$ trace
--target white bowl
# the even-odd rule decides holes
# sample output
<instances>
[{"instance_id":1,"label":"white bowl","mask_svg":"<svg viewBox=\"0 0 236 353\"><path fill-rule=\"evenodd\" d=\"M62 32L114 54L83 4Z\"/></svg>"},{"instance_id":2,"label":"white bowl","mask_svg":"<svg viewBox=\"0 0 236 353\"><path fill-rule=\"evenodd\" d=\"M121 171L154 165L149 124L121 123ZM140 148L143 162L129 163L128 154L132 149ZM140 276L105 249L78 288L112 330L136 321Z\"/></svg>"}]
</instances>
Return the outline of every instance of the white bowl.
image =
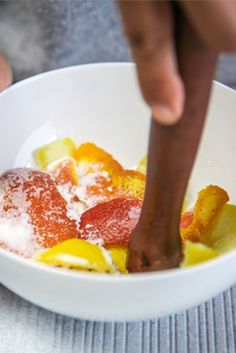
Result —
<instances>
[{"instance_id":1,"label":"white bowl","mask_svg":"<svg viewBox=\"0 0 236 353\"><path fill-rule=\"evenodd\" d=\"M126 166L134 166L146 152L149 121L149 111L141 99L135 77L134 66L130 64L97 64L64 69L40 75L17 84L0 95L0 113L2 124L0 136L0 173L14 165L15 158L23 143L27 141L21 152L22 161L17 160L16 165L22 162L30 154L29 146L45 143L48 138L44 124L50 120L55 127L58 136L70 136L78 142L92 141L108 150ZM216 295L234 283L236 278L236 252L234 251L215 260L192 268L182 270L178 269L164 272L123 276L117 277L56 269L27 261L13 254L0 249L0 281L7 287L29 301L50 310L63 314L85 319L108 320L135 320L161 316L180 311L201 303ZM236 202L236 173L234 152L236 148L236 93L222 85L215 83L208 117L208 121L195 170L191 182L190 193L194 195L200 188L212 183L222 186L229 192L232 202Z\"/></svg>"}]
</instances>

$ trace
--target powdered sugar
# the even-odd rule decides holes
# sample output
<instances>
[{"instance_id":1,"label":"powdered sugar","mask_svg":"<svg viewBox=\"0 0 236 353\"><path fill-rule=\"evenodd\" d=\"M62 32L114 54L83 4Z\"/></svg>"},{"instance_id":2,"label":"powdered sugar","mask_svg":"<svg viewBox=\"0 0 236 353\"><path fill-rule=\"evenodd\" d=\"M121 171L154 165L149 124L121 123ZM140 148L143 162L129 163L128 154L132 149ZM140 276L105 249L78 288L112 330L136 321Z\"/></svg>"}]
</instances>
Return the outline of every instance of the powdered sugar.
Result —
<instances>
[{"instance_id":1,"label":"powdered sugar","mask_svg":"<svg viewBox=\"0 0 236 353\"><path fill-rule=\"evenodd\" d=\"M0 221L0 242L7 248L27 257L32 255L36 248L38 247L34 241L33 236L33 229L29 221L29 216L27 211L31 201L26 200L26 195L23 189L25 177L30 179L30 172L26 169L17 169L18 173L9 172L1 177L0 195L1 193L0 214L1 214ZM4 202L6 197L8 202Z\"/></svg>"},{"instance_id":2,"label":"powdered sugar","mask_svg":"<svg viewBox=\"0 0 236 353\"><path fill-rule=\"evenodd\" d=\"M129 209L128 216L130 219L135 221L136 222L140 215L140 208L141 207L133 206Z\"/></svg>"},{"instance_id":3,"label":"powdered sugar","mask_svg":"<svg viewBox=\"0 0 236 353\"><path fill-rule=\"evenodd\" d=\"M39 246L33 241L33 230L29 223L24 221L7 220L1 219L0 222L0 242L8 249L16 252L26 257L30 257Z\"/></svg>"},{"instance_id":4,"label":"powdered sugar","mask_svg":"<svg viewBox=\"0 0 236 353\"><path fill-rule=\"evenodd\" d=\"M97 185L99 178L103 178L107 181L109 182L110 178L108 173L104 171L99 171L95 173L83 174L81 174L81 169L80 171L79 182L78 186L75 191L75 195L82 201L86 204L88 208L92 207L96 204L100 202L104 201L104 195L88 195L88 189L89 187ZM108 191L112 191L112 187L108 187Z\"/></svg>"}]
</instances>

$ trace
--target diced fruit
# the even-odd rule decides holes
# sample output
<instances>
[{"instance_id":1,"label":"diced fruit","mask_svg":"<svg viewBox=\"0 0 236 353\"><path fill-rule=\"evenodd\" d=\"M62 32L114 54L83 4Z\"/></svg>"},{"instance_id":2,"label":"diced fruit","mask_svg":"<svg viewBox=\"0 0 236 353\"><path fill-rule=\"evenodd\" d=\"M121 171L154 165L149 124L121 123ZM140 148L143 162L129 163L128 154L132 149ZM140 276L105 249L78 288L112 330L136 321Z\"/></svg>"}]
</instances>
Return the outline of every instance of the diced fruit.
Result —
<instances>
[{"instance_id":1,"label":"diced fruit","mask_svg":"<svg viewBox=\"0 0 236 353\"><path fill-rule=\"evenodd\" d=\"M129 242L131 234L139 219L142 205L142 201L138 199L126 199L120 198L99 204L94 207L89 209L82 214L80 222L80 227L79 236L84 239L96 242L101 242L106 245L115 244L124 245Z\"/></svg>"},{"instance_id":2,"label":"diced fruit","mask_svg":"<svg viewBox=\"0 0 236 353\"><path fill-rule=\"evenodd\" d=\"M128 251L126 246L112 245L108 246L106 248L110 253L112 257L112 260L114 264L119 272L124 274L128 273L126 266L127 254Z\"/></svg>"},{"instance_id":3,"label":"diced fruit","mask_svg":"<svg viewBox=\"0 0 236 353\"><path fill-rule=\"evenodd\" d=\"M112 199L115 198L117 192L116 188L112 185L111 180L108 179L102 176L97 176L92 184L87 186L86 193L86 200L89 204L88 200L93 201L93 205L95 205L98 203L104 202Z\"/></svg>"},{"instance_id":4,"label":"diced fruit","mask_svg":"<svg viewBox=\"0 0 236 353\"><path fill-rule=\"evenodd\" d=\"M112 198L115 193L119 198L124 196L129 197L134 197L143 198L144 194L145 184L145 175L138 171L128 170L124 170L122 166L108 153L99 147L92 143L84 143L76 150L74 156L83 172L87 174L92 173L107 172L110 179L111 184L109 185L113 187L112 194ZM94 190L100 194L97 187L95 187Z\"/></svg>"},{"instance_id":5,"label":"diced fruit","mask_svg":"<svg viewBox=\"0 0 236 353\"><path fill-rule=\"evenodd\" d=\"M75 158L69 157L64 157L64 158L49 165L47 169L47 170L53 177L57 185L61 185L70 184L76 186L78 185L78 175Z\"/></svg>"},{"instance_id":6,"label":"diced fruit","mask_svg":"<svg viewBox=\"0 0 236 353\"><path fill-rule=\"evenodd\" d=\"M181 228L181 235L184 240L189 240L202 243L209 246L210 235L214 221L217 217L222 209L229 199L228 194L221 188L217 186L211 185L199 192L197 201L196 202L193 213L193 220L189 226L185 228Z\"/></svg>"},{"instance_id":7,"label":"diced fruit","mask_svg":"<svg viewBox=\"0 0 236 353\"><path fill-rule=\"evenodd\" d=\"M210 235L210 241L212 248L220 253L224 253L236 248L236 206L228 204L223 207L222 211L219 216L214 223L212 231Z\"/></svg>"},{"instance_id":8,"label":"diced fruit","mask_svg":"<svg viewBox=\"0 0 236 353\"><path fill-rule=\"evenodd\" d=\"M180 224L180 229L182 229L186 228L192 223L194 215L193 216L193 212L186 212L182 214Z\"/></svg>"},{"instance_id":9,"label":"diced fruit","mask_svg":"<svg viewBox=\"0 0 236 353\"><path fill-rule=\"evenodd\" d=\"M182 267L194 266L200 263L208 261L218 256L219 255L217 251L207 246L200 243L194 243L190 241L186 241L185 243L184 252L184 259L182 265Z\"/></svg>"},{"instance_id":10,"label":"diced fruit","mask_svg":"<svg viewBox=\"0 0 236 353\"><path fill-rule=\"evenodd\" d=\"M123 167L114 159L112 155L105 151L101 148L97 146L93 143L88 142L80 145L75 151L74 156L78 163L85 173L94 173L102 171L106 171L111 178L112 176L123 171Z\"/></svg>"},{"instance_id":11,"label":"diced fruit","mask_svg":"<svg viewBox=\"0 0 236 353\"><path fill-rule=\"evenodd\" d=\"M9 171L2 175L0 181L2 196L0 205L2 217L23 226L27 222L32 228L34 239L40 246L45 248L53 246L65 240L76 237L78 232L76 221L67 216L67 206L66 202L57 189L56 185L51 176L43 172L27 168L17 168Z\"/></svg>"},{"instance_id":12,"label":"diced fruit","mask_svg":"<svg viewBox=\"0 0 236 353\"><path fill-rule=\"evenodd\" d=\"M123 172L113 178L113 183L118 189L121 194L127 197L132 197L141 198L141 200L144 196L145 186L145 179L146 181L145 175L140 172L132 170L124 170Z\"/></svg>"},{"instance_id":13,"label":"diced fruit","mask_svg":"<svg viewBox=\"0 0 236 353\"><path fill-rule=\"evenodd\" d=\"M48 165L53 162L63 157L69 156L73 156L74 153L76 149L76 146L74 142L69 138L65 138L63 139L59 139L42 147L38 149L34 152L34 155L36 162L39 165L40 169L41 167L44 171Z\"/></svg>"},{"instance_id":14,"label":"diced fruit","mask_svg":"<svg viewBox=\"0 0 236 353\"><path fill-rule=\"evenodd\" d=\"M144 156L139 163L137 167L137 171L138 171L146 175L147 165L147 156Z\"/></svg>"},{"instance_id":15,"label":"diced fruit","mask_svg":"<svg viewBox=\"0 0 236 353\"><path fill-rule=\"evenodd\" d=\"M114 272L115 270L114 266L112 265L112 261L108 252L103 248L90 243L80 239L70 239L59 244L46 251L39 254L37 260L46 264L54 266L59 266L67 268L77 269L90 271L105 272Z\"/></svg>"}]
</instances>

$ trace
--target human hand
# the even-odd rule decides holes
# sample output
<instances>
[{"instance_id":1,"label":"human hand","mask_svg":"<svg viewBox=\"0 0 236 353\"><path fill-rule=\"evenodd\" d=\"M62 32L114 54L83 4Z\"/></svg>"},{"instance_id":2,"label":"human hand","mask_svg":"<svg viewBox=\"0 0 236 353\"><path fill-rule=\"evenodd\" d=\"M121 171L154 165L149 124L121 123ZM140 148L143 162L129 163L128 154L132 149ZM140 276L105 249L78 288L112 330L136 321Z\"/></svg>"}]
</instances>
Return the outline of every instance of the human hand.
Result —
<instances>
[{"instance_id":1,"label":"human hand","mask_svg":"<svg viewBox=\"0 0 236 353\"><path fill-rule=\"evenodd\" d=\"M168 1L136 0L127 1L125 0L118 0L124 23L126 33L129 40L133 56L137 66L137 71L141 89L144 98L151 108L153 115L157 122L167 125L175 124L180 118L183 112L185 97L185 89L181 75L179 73L176 55L176 44L175 40L173 8L175 2ZM193 28L208 48L215 50L217 52L227 52L236 51L236 0L218 1L207 0L203 1L191 1L181 0L176 2L181 8L186 17Z\"/></svg>"},{"instance_id":2,"label":"human hand","mask_svg":"<svg viewBox=\"0 0 236 353\"><path fill-rule=\"evenodd\" d=\"M12 72L9 65L4 57L5 56L0 55L0 92L7 88L7 87L11 85L12 81Z\"/></svg>"}]
</instances>

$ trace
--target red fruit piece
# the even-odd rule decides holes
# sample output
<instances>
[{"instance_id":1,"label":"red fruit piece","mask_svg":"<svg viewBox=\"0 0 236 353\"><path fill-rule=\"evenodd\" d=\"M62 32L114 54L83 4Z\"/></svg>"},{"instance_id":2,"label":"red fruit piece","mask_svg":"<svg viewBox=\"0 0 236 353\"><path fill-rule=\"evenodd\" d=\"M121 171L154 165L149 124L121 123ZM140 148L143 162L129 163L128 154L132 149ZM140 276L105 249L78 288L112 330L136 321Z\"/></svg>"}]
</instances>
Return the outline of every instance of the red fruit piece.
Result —
<instances>
[{"instance_id":1,"label":"red fruit piece","mask_svg":"<svg viewBox=\"0 0 236 353\"><path fill-rule=\"evenodd\" d=\"M180 229L186 228L192 223L193 219L193 212L184 212L186 213L182 214L180 222Z\"/></svg>"},{"instance_id":2,"label":"red fruit piece","mask_svg":"<svg viewBox=\"0 0 236 353\"><path fill-rule=\"evenodd\" d=\"M26 224L32 228L33 241L42 247L51 247L63 241L77 236L77 225L76 221L68 216L67 204L58 191L55 183L50 175L36 170L25 168L20 168L11 170L2 175L0 179L0 192L2 197L0 203L0 219L16 223L23 226Z\"/></svg>"},{"instance_id":3,"label":"red fruit piece","mask_svg":"<svg viewBox=\"0 0 236 353\"><path fill-rule=\"evenodd\" d=\"M82 214L80 222L80 227L79 236L83 239L107 245L117 244L122 245L126 244L130 241L131 234L139 219L142 205L142 201L139 199L134 199L117 198L104 203L99 204L94 207L89 209Z\"/></svg>"}]
</instances>

